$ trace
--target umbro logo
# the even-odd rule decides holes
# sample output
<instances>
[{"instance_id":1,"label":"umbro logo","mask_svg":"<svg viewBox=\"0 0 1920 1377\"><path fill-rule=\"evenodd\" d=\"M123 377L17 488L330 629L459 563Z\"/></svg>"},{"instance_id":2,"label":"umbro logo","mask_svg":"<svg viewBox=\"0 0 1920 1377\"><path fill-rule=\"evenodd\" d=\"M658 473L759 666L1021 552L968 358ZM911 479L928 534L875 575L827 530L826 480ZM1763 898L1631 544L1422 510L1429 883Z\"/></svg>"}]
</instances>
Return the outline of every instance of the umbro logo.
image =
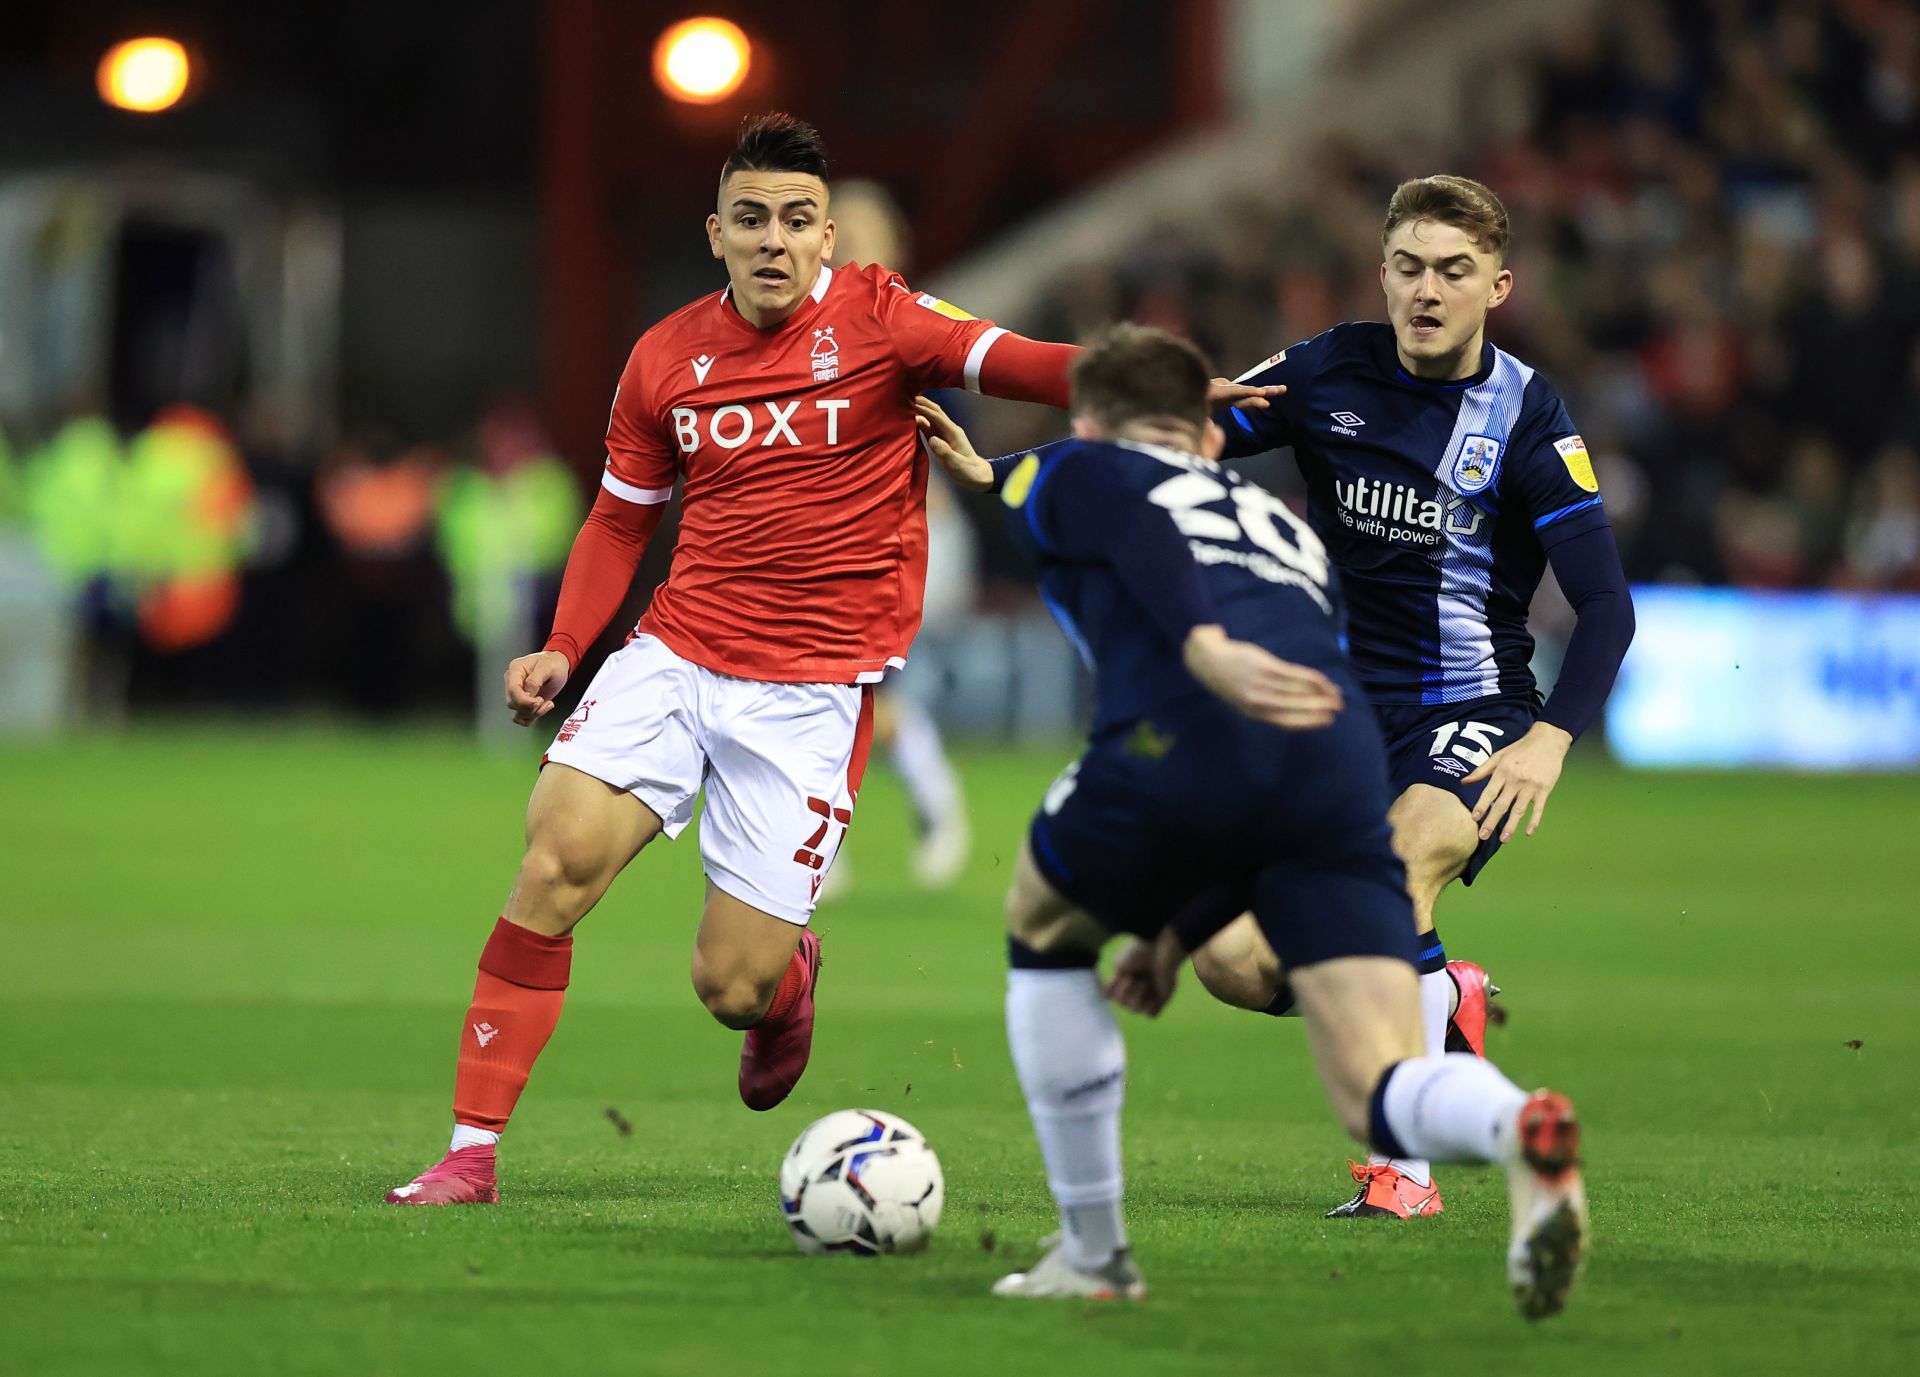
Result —
<instances>
[{"instance_id":1,"label":"umbro logo","mask_svg":"<svg viewBox=\"0 0 1920 1377\"><path fill-rule=\"evenodd\" d=\"M1364 426L1365 421L1357 415L1349 411L1342 411L1330 412L1330 418L1334 423L1332 428L1335 432L1351 436L1357 433L1354 427Z\"/></svg>"},{"instance_id":2,"label":"umbro logo","mask_svg":"<svg viewBox=\"0 0 1920 1377\"><path fill-rule=\"evenodd\" d=\"M481 1049L487 1047L492 1040L497 1037L500 1031L488 1022L483 1022L472 1026Z\"/></svg>"},{"instance_id":3,"label":"umbro logo","mask_svg":"<svg viewBox=\"0 0 1920 1377\"><path fill-rule=\"evenodd\" d=\"M704 384L708 374L715 361L714 356L703 355L691 361L691 365L698 384Z\"/></svg>"}]
</instances>

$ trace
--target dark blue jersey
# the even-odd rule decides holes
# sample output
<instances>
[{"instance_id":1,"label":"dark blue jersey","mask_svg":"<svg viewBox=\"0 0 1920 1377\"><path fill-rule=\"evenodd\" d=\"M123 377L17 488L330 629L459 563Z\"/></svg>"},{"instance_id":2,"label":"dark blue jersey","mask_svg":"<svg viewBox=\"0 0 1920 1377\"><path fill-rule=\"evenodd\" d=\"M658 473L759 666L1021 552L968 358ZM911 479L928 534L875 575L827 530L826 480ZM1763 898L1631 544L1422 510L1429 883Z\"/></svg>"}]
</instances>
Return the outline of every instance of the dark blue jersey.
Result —
<instances>
[{"instance_id":1,"label":"dark blue jersey","mask_svg":"<svg viewBox=\"0 0 1920 1377\"><path fill-rule=\"evenodd\" d=\"M1228 459L1291 445L1308 486L1310 523L1325 543L1346 595L1352 661L1373 702L1442 704L1500 695L1534 695L1526 615L1552 546L1608 524L1586 449L1553 387L1533 369L1488 343L1480 370L1467 380L1441 384L1416 379L1399 366L1392 329L1385 323L1349 323L1285 350L1239 380L1289 389L1265 410L1222 412Z\"/></svg>"},{"instance_id":2,"label":"dark blue jersey","mask_svg":"<svg viewBox=\"0 0 1920 1377\"><path fill-rule=\"evenodd\" d=\"M1183 638L1193 625L1220 624L1231 638L1257 643L1283 659L1346 675L1335 592L1325 549L1313 532L1267 491L1204 458L1151 445L1067 440L1028 454L1013 467L1001 490L1015 538L1037 560L1042 598L1096 675L1095 738L1180 702L1211 698L1183 666Z\"/></svg>"}]
</instances>

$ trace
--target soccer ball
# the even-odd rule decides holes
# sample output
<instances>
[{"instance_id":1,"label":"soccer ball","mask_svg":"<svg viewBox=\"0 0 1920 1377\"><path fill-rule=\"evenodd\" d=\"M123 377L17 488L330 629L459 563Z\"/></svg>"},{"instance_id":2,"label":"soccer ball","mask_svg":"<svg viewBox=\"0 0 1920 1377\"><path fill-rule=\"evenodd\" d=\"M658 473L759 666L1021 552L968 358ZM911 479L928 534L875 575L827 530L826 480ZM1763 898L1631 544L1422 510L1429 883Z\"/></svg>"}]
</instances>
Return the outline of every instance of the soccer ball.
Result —
<instances>
[{"instance_id":1,"label":"soccer ball","mask_svg":"<svg viewBox=\"0 0 1920 1377\"><path fill-rule=\"evenodd\" d=\"M803 1130L783 1159L780 1175L782 1213L798 1247L807 1254L846 1252L864 1256L913 1252L924 1248L941 1215L945 1180L937 1157L919 1130L899 1117L873 1110L841 1110L818 1120Z\"/></svg>"}]
</instances>

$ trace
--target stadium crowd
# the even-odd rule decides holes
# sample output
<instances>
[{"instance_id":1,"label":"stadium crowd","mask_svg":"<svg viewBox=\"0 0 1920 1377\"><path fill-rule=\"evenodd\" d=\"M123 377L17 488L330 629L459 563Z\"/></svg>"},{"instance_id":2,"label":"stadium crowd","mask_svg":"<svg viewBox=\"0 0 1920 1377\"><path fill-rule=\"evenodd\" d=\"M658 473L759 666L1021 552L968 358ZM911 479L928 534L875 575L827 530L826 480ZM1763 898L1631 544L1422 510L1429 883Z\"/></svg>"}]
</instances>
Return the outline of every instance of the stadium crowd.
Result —
<instances>
[{"instance_id":1,"label":"stadium crowd","mask_svg":"<svg viewBox=\"0 0 1920 1377\"><path fill-rule=\"evenodd\" d=\"M1386 197L1400 177L1447 169L1483 179L1505 199L1514 229L1515 294L1492 320L1491 338L1553 378L1591 446L1631 577L1643 581L1920 590L1920 11L1904 0L1623 0L1510 70L1531 110L1518 136L1485 128L1389 161L1346 146L1318 149L1309 171L1272 200L1249 196L1222 210L1206 235L1155 228L1117 260L1084 268L1059 287L1036 326L1041 337L1072 339L1123 316L1191 335L1229 372L1346 319L1380 318L1377 242ZM1500 106L1495 92L1468 108Z\"/></svg>"},{"instance_id":2,"label":"stadium crowd","mask_svg":"<svg viewBox=\"0 0 1920 1377\"><path fill-rule=\"evenodd\" d=\"M580 481L558 458L526 401L506 396L490 406L467 432L449 445L406 441L383 426L362 426L318 454L288 453L200 407L173 405L130 434L90 411L58 425L35 446L0 447L0 550L25 543L79 624L81 710L97 720L115 721L130 699L192 708L212 702L265 705L318 696L378 715L459 701L471 692L473 652L490 662L543 634L561 569L587 506Z\"/></svg>"},{"instance_id":3,"label":"stadium crowd","mask_svg":"<svg viewBox=\"0 0 1920 1377\"><path fill-rule=\"evenodd\" d=\"M1386 198L1399 179L1443 168L1482 178L1503 197L1512 221L1517 291L1492 320L1492 339L1552 377L1590 445L1630 577L1649 582L1920 591L1920 5L1911 0L1621 0L1526 59L1477 73L1466 126L1389 156L1342 144L1315 149L1302 175L1219 207L1202 230L1150 226L1125 254L1068 273L1027 325L1041 339L1079 340L1116 318L1158 325L1197 339L1224 371L1237 371L1345 319L1380 319L1377 243ZM364 426L325 455L284 454L194 408L175 407L132 436L91 415L0 450L0 538L26 536L54 578L75 593L89 649L90 708L138 700L280 703L317 691L379 713L469 697L474 653L488 659L538 631L586 499L523 402L496 404L455 444L415 444ZM988 504L970 498L989 606L1026 593ZM969 409L982 441L1001 451L1057 436L1057 416ZM1291 465L1260 464L1255 475L1287 491ZM664 574L666 540L640 572L644 588ZM970 602L978 588L970 569L942 573ZM364 647L389 646L381 673L366 673ZM1536 609L1551 640L1556 608Z\"/></svg>"}]
</instances>

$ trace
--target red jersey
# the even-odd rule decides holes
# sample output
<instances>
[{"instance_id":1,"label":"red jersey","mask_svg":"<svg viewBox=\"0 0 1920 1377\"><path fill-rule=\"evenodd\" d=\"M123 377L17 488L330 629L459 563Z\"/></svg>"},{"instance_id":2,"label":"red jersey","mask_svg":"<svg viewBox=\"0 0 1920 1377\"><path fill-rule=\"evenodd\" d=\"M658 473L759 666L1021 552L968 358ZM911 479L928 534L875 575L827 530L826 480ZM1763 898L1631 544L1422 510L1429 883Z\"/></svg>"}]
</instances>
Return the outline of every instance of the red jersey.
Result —
<instances>
[{"instance_id":1,"label":"red jersey","mask_svg":"<svg viewBox=\"0 0 1920 1377\"><path fill-rule=\"evenodd\" d=\"M964 385L976 390L986 355L1007 332L909 287L898 275L878 267L822 268L809 298L787 320L760 330L741 317L724 291L707 296L660 322L639 339L623 372L610 420L604 489L632 503L662 503L680 482L684 509L669 573L637 627L696 665L740 677L777 682L872 682L903 661L920 623L926 566L925 493L928 459L918 439L911 403L919 391Z\"/></svg>"}]
</instances>

